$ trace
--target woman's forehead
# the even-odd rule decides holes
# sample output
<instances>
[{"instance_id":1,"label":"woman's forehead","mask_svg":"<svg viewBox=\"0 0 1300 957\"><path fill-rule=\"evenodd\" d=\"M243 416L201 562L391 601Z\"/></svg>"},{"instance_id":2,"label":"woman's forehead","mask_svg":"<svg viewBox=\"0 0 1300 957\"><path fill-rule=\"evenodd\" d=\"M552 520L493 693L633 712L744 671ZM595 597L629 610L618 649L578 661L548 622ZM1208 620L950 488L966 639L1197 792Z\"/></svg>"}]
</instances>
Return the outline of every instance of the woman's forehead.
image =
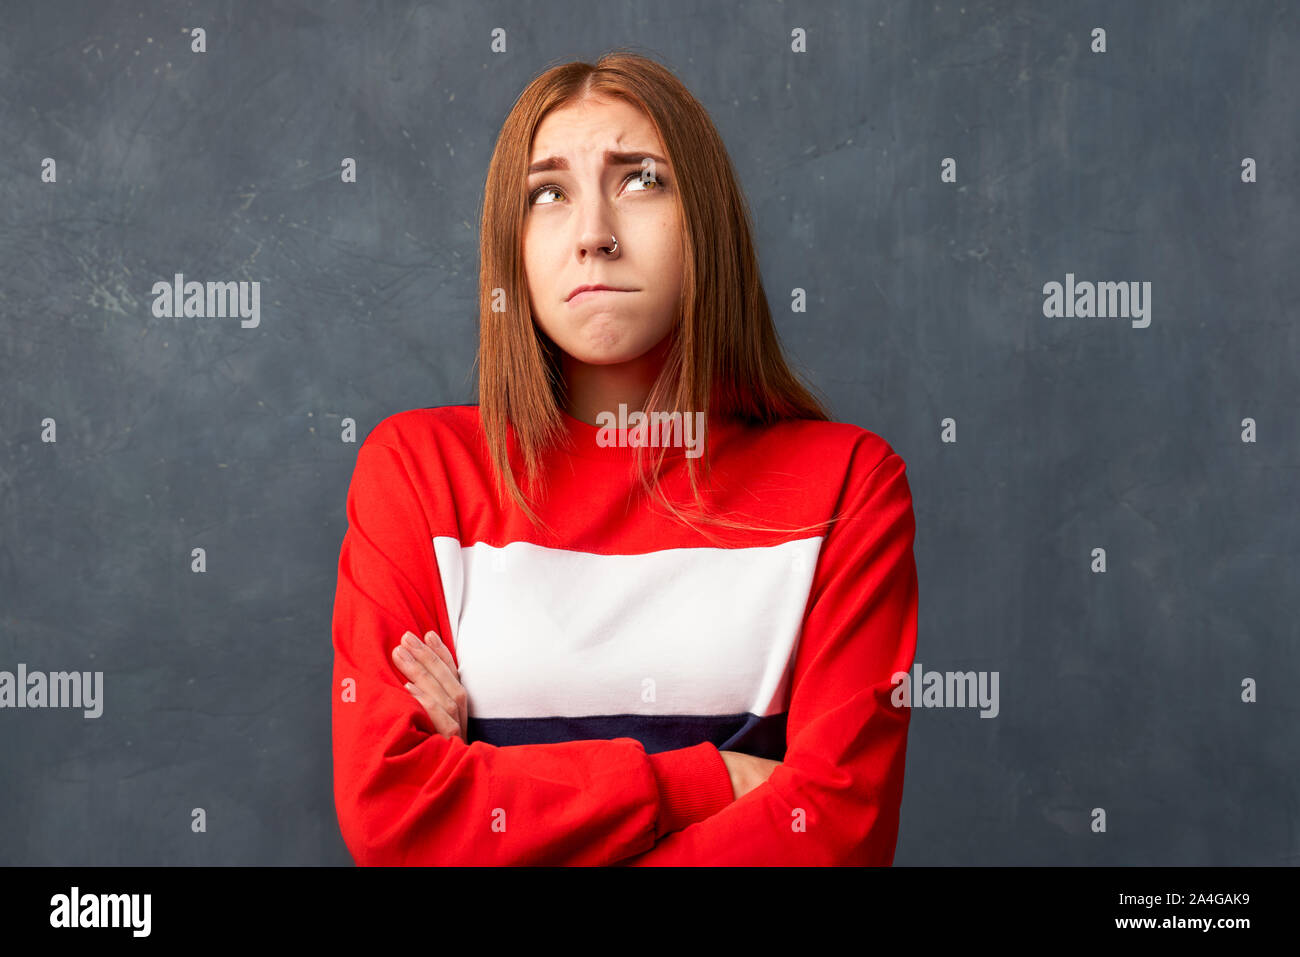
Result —
<instances>
[{"instance_id":1,"label":"woman's forehead","mask_svg":"<svg viewBox=\"0 0 1300 957\"><path fill-rule=\"evenodd\" d=\"M643 151L663 154L663 147L652 122L642 111L626 101L588 100L558 108L544 118L535 133L530 163L535 163L548 157L584 153L634 152Z\"/></svg>"}]
</instances>

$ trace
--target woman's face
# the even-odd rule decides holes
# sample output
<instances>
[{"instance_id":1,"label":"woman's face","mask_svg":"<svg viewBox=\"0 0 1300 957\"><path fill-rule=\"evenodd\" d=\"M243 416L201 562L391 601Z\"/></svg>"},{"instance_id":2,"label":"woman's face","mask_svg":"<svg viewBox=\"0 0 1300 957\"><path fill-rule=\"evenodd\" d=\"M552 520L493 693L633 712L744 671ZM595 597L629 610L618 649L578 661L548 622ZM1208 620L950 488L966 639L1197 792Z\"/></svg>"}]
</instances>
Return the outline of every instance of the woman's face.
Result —
<instances>
[{"instance_id":1,"label":"woman's face","mask_svg":"<svg viewBox=\"0 0 1300 957\"><path fill-rule=\"evenodd\" d=\"M607 365L637 360L663 341L677 320L683 265L681 226L674 191L675 176L652 123L638 108L619 98L600 98L568 105L547 114L535 133L526 185L528 197L523 236L524 261L533 316L540 327L573 363ZM577 286L601 284L620 291L597 291L570 297Z\"/></svg>"}]
</instances>

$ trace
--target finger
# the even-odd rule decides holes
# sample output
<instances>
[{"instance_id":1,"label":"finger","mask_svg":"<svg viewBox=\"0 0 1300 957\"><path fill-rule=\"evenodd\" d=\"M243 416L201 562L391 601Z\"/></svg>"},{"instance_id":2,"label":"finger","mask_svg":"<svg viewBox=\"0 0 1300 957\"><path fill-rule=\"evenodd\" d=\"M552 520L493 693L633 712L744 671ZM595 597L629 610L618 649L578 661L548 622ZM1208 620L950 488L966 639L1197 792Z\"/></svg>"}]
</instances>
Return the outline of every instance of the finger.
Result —
<instances>
[{"instance_id":1,"label":"finger","mask_svg":"<svg viewBox=\"0 0 1300 957\"><path fill-rule=\"evenodd\" d=\"M449 664L439 655L450 658L450 653L433 631L426 633L426 642L420 642L413 633L407 631L398 647L404 650L404 654L395 654L395 659L403 664L403 673L408 675L416 685L424 688L428 697L439 702L440 706L458 725L457 732L463 737L467 737L467 694L460 682L453 663Z\"/></svg>"},{"instance_id":2,"label":"finger","mask_svg":"<svg viewBox=\"0 0 1300 957\"><path fill-rule=\"evenodd\" d=\"M461 736L467 740L468 735L467 714L467 694L460 683L458 670L454 657L451 652L441 640L436 631L430 630L424 635L424 641L443 661L446 665L452 678L458 687L445 689L451 693L458 706L459 725Z\"/></svg>"},{"instance_id":3,"label":"finger","mask_svg":"<svg viewBox=\"0 0 1300 957\"><path fill-rule=\"evenodd\" d=\"M455 717L447 711L445 706L436 700L429 697L426 691L413 683L407 683L406 688L419 702L433 723L437 733L449 738L455 736L459 730Z\"/></svg>"},{"instance_id":4,"label":"finger","mask_svg":"<svg viewBox=\"0 0 1300 957\"><path fill-rule=\"evenodd\" d=\"M431 648L409 631L403 635L402 644L411 656L432 675L440 677L442 672L438 665L442 664L442 661Z\"/></svg>"},{"instance_id":5,"label":"finger","mask_svg":"<svg viewBox=\"0 0 1300 957\"><path fill-rule=\"evenodd\" d=\"M412 683L408 683L407 689L417 701L431 720L435 730L439 734L448 735L455 720L450 716L439 702L430 698L426 691Z\"/></svg>"},{"instance_id":6,"label":"finger","mask_svg":"<svg viewBox=\"0 0 1300 957\"><path fill-rule=\"evenodd\" d=\"M458 669L454 657L450 651L434 631L428 631L425 636L425 643L429 647L445 662L454 675L456 675L458 680Z\"/></svg>"},{"instance_id":7,"label":"finger","mask_svg":"<svg viewBox=\"0 0 1300 957\"><path fill-rule=\"evenodd\" d=\"M459 702L455 697L447 693L440 682L430 674L422 665L415 661L405 649L399 646L394 653L394 657L402 671L410 679L405 686L427 709L431 702L447 714L452 720L456 720L459 710Z\"/></svg>"},{"instance_id":8,"label":"finger","mask_svg":"<svg viewBox=\"0 0 1300 957\"><path fill-rule=\"evenodd\" d=\"M417 661L404 644L394 648L393 657L400 670L422 694L421 702L434 701L454 719L459 711L459 701L454 690L449 692L443 682L429 672L424 663Z\"/></svg>"},{"instance_id":9,"label":"finger","mask_svg":"<svg viewBox=\"0 0 1300 957\"><path fill-rule=\"evenodd\" d=\"M392 658L394 663L403 676L409 682L421 682L428 681L430 677L422 665L414 659L404 645L399 645L393 649Z\"/></svg>"},{"instance_id":10,"label":"finger","mask_svg":"<svg viewBox=\"0 0 1300 957\"><path fill-rule=\"evenodd\" d=\"M392 651L392 659L403 675L412 680L430 677L422 663L416 660L404 644L399 644Z\"/></svg>"},{"instance_id":11,"label":"finger","mask_svg":"<svg viewBox=\"0 0 1300 957\"><path fill-rule=\"evenodd\" d=\"M414 657L443 687L449 697L456 698L464 693L457 674L438 654L435 650L409 633L404 639L409 651ZM446 654L446 648L435 637L435 643Z\"/></svg>"}]
</instances>

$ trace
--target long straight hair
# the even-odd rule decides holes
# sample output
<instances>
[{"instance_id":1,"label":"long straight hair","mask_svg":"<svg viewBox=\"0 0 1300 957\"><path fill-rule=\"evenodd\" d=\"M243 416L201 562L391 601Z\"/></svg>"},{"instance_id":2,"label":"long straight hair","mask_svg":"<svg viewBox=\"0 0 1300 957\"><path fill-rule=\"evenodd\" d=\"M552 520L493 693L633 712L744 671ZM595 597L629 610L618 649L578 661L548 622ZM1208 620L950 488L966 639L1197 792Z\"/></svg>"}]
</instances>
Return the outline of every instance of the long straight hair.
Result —
<instances>
[{"instance_id":1,"label":"long straight hair","mask_svg":"<svg viewBox=\"0 0 1300 957\"><path fill-rule=\"evenodd\" d=\"M480 234L479 313L479 408L503 506L503 485L535 526L540 523L512 474L508 453L507 422L513 426L525 469L525 486L537 489L542 451L563 439L567 389L562 375L559 348L533 322L522 249L523 222L528 211L526 177L535 131L551 111L589 97L623 98L645 113L656 128L674 172L684 258L679 314L663 364L641 412L704 412L704 478L709 476L707 425L711 412L755 426L791 419L829 420L823 405L789 368L782 352L761 281L748 208L725 147L705 109L667 67L641 55L616 49L594 63L570 62L547 69L523 90L505 119L487 171ZM663 448L647 476L641 453L644 444L635 446L634 462L644 490L663 502L671 514L692 527L684 512L691 511L701 520L735 528L759 528L708 514L699 493L694 460L685 460L696 509L680 509L667 498L659 481ZM819 526L781 529L798 531Z\"/></svg>"}]
</instances>

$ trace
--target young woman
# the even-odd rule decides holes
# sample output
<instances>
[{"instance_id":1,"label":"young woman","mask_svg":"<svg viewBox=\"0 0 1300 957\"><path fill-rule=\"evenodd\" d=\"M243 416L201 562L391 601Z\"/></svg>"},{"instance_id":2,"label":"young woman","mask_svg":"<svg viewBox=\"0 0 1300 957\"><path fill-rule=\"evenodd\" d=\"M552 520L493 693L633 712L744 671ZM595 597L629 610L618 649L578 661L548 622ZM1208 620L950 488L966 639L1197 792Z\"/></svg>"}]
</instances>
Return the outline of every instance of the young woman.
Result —
<instances>
[{"instance_id":1,"label":"young woman","mask_svg":"<svg viewBox=\"0 0 1300 957\"><path fill-rule=\"evenodd\" d=\"M879 435L829 418L784 362L761 283L745 204L726 152L704 109L669 71L649 59L621 52L548 70L527 87L507 117L488 170L481 232L479 404L410 410L382 420L361 446L349 491L333 623L335 799L344 841L359 864L891 864L897 838L909 712L894 704L895 676L910 670L915 652L917 605L913 512L904 462Z\"/></svg>"}]
</instances>

